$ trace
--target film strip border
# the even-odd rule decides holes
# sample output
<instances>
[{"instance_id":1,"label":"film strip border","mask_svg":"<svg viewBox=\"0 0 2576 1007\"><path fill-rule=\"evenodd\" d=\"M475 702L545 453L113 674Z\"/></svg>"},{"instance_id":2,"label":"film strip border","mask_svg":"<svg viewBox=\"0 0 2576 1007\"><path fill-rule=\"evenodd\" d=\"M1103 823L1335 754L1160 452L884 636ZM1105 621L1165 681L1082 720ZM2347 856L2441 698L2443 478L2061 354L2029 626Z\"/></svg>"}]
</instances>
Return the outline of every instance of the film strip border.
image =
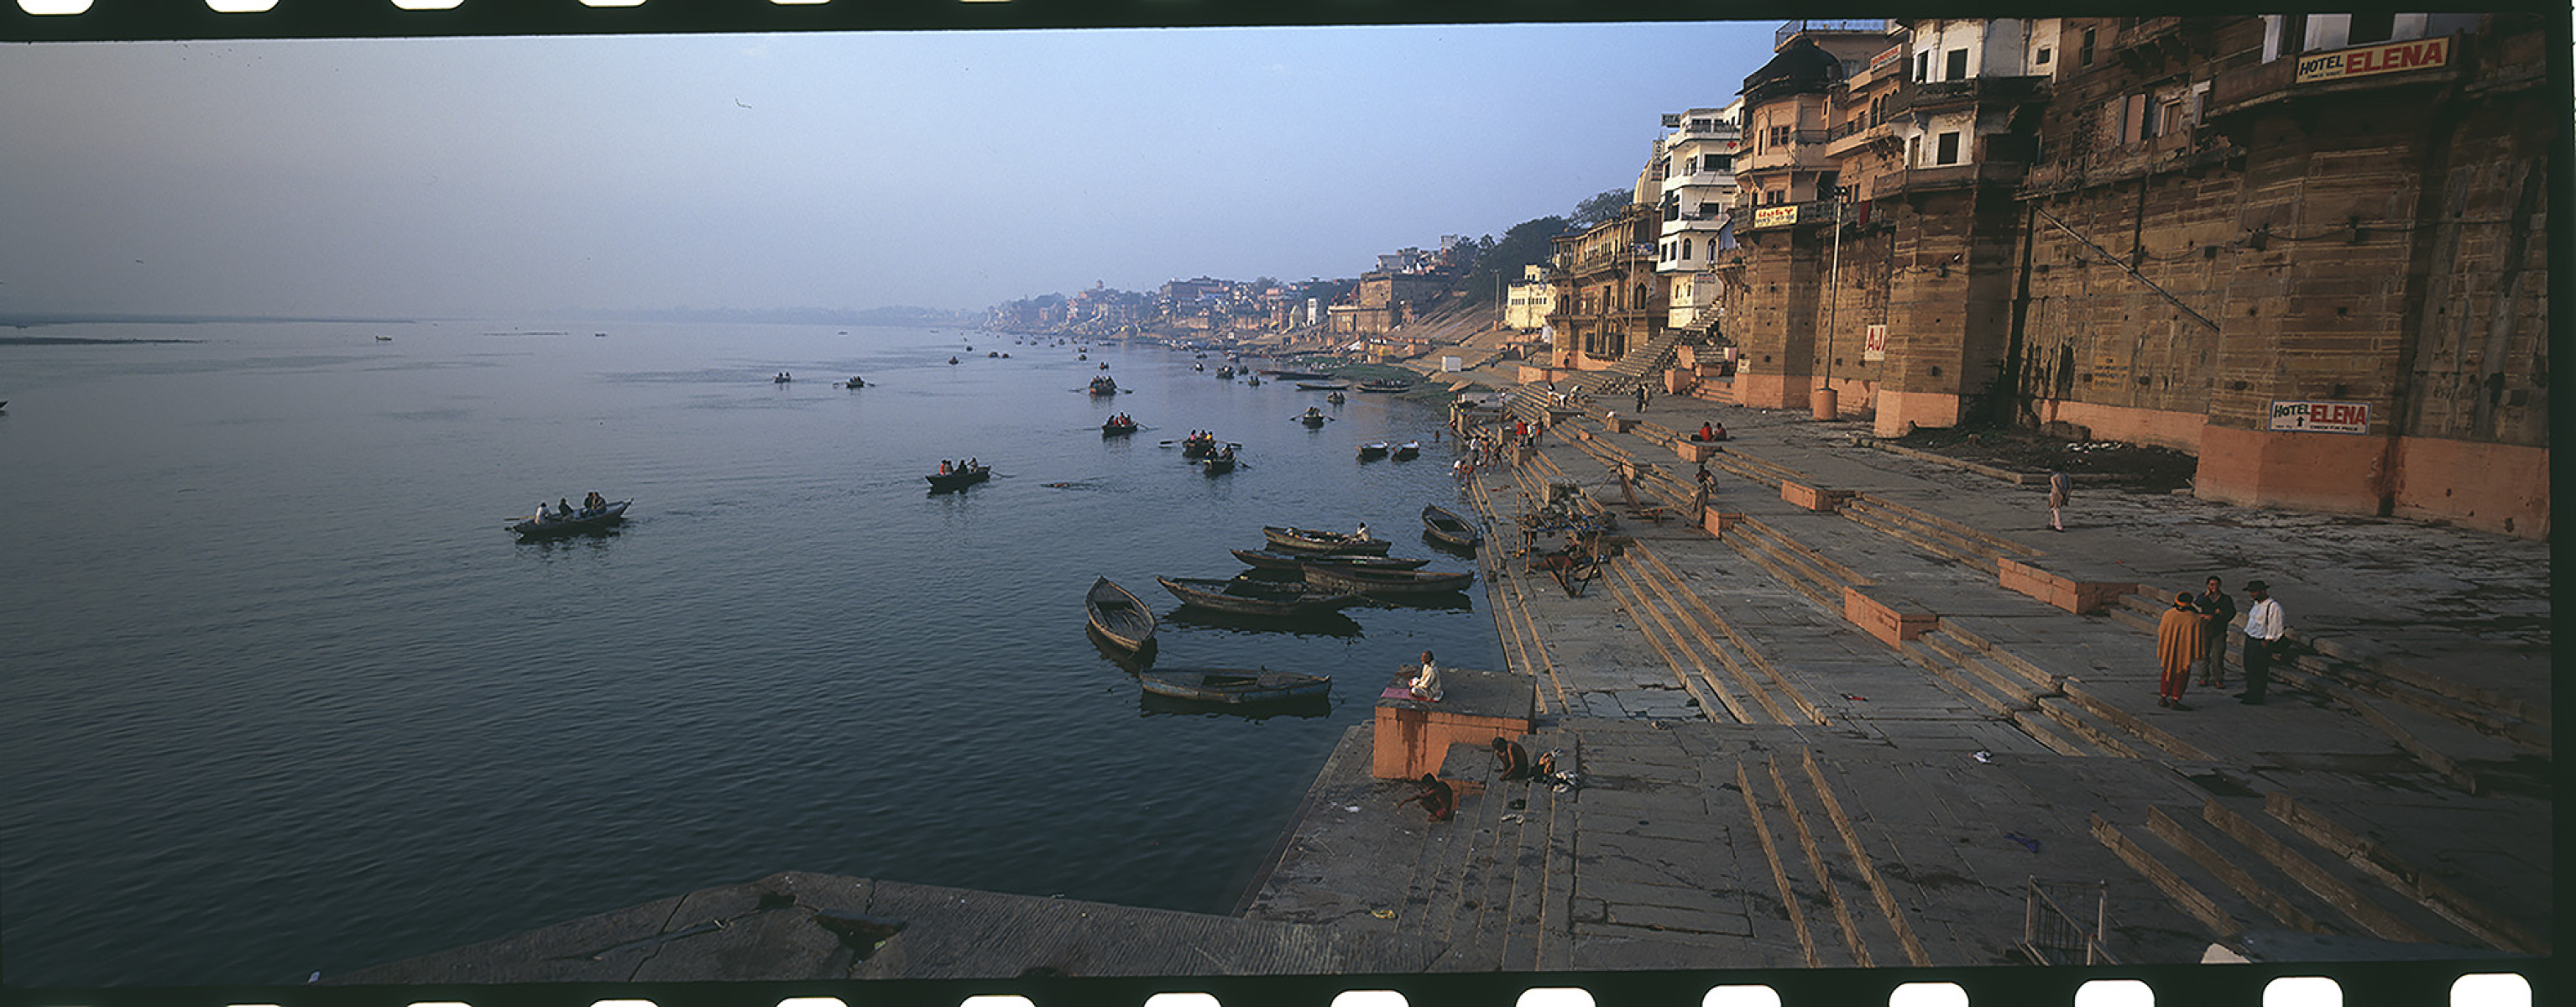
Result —
<instances>
[{"instance_id":1,"label":"film strip border","mask_svg":"<svg viewBox=\"0 0 2576 1007\"><path fill-rule=\"evenodd\" d=\"M75 991L9 990L0 1001L36 1007L118 1007L183 1004L210 1007L720 1007L1053 1007L1066 1004L1159 1007L1410 1007L1414 1005L1508 1005L1512 1007L1873 1007L1966 1007L1989 1004L2148 1007L2155 1004L2261 1004L2265 1007L2364 1007L2445 1004L2455 1007L2523 1007L2560 1002L2546 964L2487 961L2085 968L1889 969L1734 972L1691 971L1534 974L1506 973L1392 976L1129 977L927 981L692 983L624 986L571 983L515 986L126 988Z\"/></svg>"},{"instance_id":2,"label":"film strip border","mask_svg":"<svg viewBox=\"0 0 2576 1007\"><path fill-rule=\"evenodd\" d=\"M831 31L1215 27L1723 20L1767 17L1761 10L1707 0L1573 2L1569 0L970 0L0 0L0 41L105 41Z\"/></svg>"},{"instance_id":3,"label":"film strip border","mask_svg":"<svg viewBox=\"0 0 2576 1007\"><path fill-rule=\"evenodd\" d=\"M141 987L71 990L0 988L0 1004L63 1007L189 1004L210 1007L518 1007L874 1007L1052 1007L1059 1004L1128 1004L1167 1007L1502 1005L1517 1007L1802 1007L1828 1004L1933 1007L2003 1004L2150 1007L2154 1004L2261 1004L2265 1007L2525 1007L2561 1002L2554 957L2500 960L1954 969L1905 969L1191 977L1187 976L616 985L566 984L399 987ZM0 0L0 42L63 42L786 32L1306 26L1779 19L1788 9L1686 0L1303 0L414 0Z\"/></svg>"}]
</instances>

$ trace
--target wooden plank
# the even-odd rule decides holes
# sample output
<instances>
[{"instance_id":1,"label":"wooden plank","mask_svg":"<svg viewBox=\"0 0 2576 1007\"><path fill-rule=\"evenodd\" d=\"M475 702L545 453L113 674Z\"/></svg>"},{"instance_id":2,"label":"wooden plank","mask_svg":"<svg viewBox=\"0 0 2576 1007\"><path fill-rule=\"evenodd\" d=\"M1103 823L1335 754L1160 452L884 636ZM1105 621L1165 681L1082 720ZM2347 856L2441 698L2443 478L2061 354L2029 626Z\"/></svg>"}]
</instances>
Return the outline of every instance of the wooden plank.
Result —
<instances>
[{"instance_id":1,"label":"wooden plank","mask_svg":"<svg viewBox=\"0 0 2576 1007\"><path fill-rule=\"evenodd\" d=\"M2158 807L2149 807L2148 827L2168 844L2218 877L2233 890L2286 926L2308 933L2327 934L2332 932L2282 896L2263 885L2248 872L2192 834Z\"/></svg>"},{"instance_id":2,"label":"wooden plank","mask_svg":"<svg viewBox=\"0 0 2576 1007\"><path fill-rule=\"evenodd\" d=\"M2166 894L2169 899L2199 920L2221 938L2234 938L2246 928L2194 887L2124 836L2097 813L2090 816L2092 834L2117 856Z\"/></svg>"},{"instance_id":3,"label":"wooden plank","mask_svg":"<svg viewBox=\"0 0 2576 1007\"><path fill-rule=\"evenodd\" d=\"M2355 922L2383 939L2412 943L2432 943L2430 939L2244 818L2221 805L2214 798L2204 802L2202 818L2263 857Z\"/></svg>"}]
</instances>

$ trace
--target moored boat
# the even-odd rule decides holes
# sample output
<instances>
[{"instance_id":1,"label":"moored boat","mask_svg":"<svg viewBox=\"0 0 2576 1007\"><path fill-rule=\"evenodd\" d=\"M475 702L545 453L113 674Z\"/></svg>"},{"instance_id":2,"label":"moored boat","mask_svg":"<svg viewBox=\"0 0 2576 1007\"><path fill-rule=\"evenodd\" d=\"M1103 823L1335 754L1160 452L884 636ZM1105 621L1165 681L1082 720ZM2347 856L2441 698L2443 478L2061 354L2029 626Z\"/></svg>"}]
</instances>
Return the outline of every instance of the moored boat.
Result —
<instances>
[{"instance_id":1,"label":"moored boat","mask_svg":"<svg viewBox=\"0 0 2576 1007\"><path fill-rule=\"evenodd\" d=\"M1347 383L1298 382L1296 386L1302 390L1315 391L1337 391L1344 390L1350 387Z\"/></svg>"},{"instance_id":2,"label":"moored boat","mask_svg":"<svg viewBox=\"0 0 2576 1007\"><path fill-rule=\"evenodd\" d=\"M933 474L925 476L934 494L960 490L990 478L990 466L978 465L967 469L943 474Z\"/></svg>"},{"instance_id":3,"label":"moored boat","mask_svg":"<svg viewBox=\"0 0 2576 1007\"><path fill-rule=\"evenodd\" d=\"M1104 577L1099 577L1085 596L1085 607L1090 626L1104 638L1128 651L1139 651L1152 640L1155 629L1155 616L1141 599Z\"/></svg>"},{"instance_id":4,"label":"moored boat","mask_svg":"<svg viewBox=\"0 0 2576 1007\"><path fill-rule=\"evenodd\" d=\"M1244 705L1316 700L1328 696L1331 682L1328 677L1262 669L1158 669L1138 672L1137 677L1145 693L1181 699L1230 705Z\"/></svg>"},{"instance_id":5,"label":"moored boat","mask_svg":"<svg viewBox=\"0 0 2576 1007\"><path fill-rule=\"evenodd\" d=\"M1277 526L1265 526L1263 530L1266 538L1276 550L1301 553L1385 555L1393 544L1389 541L1345 533Z\"/></svg>"},{"instance_id":6,"label":"moored boat","mask_svg":"<svg viewBox=\"0 0 2576 1007\"><path fill-rule=\"evenodd\" d=\"M603 507L578 510L570 517L552 517L541 509L538 515L518 521L508 526L508 530L524 539L538 539L600 531L621 523L632 499L610 503Z\"/></svg>"},{"instance_id":7,"label":"moored boat","mask_svg":"<svg viewBox=\"0 0 2576 1007\"><path fill-rule=\"evenodd\" d=\"M1358 389L1364 392L1381 393L1396 393L1409 391L1414 384L1410 382L1391 380L1371 380L1360 384Z\"/></svg>"},{"instance_id":8,"label":"moored boat","mask_svg":"<svg viewBox=\"0 0 2576 1007\"><path fill-rule=\"evenodd\" d=\"M1331 381L1331 375L1323 373L1278 369L1270 369L1262 372L1270 375L1276 379L1296 381Z\"/></svg>"},{"instance_id":9,"label":"moored boat","mask_svg":"<svg viewBox=\"0 0 2576 1007\"><path fill-rule=\"evenodd\" d=\"M1308 584L1329 590L1352 591L1368 595L1414 595L1464 591L1474 583L1474 572L1450 572L1381 570L1330 564L1308 564L1303 567L1303 577Z\"/></svg>"},{"instance_id":10,"label":"moored boat","mask_svg":"<svg viewBox=\"0 0 2576 1007\"><path fill-rule=\"evenodd\" d=\"M1357 593L1328 591L1300 582L1266 581L1243 578L1231 579L1157 577L1158 582L1185 605L1234 614L1268 616L1297 616L1332 611L1362 601Z\"/></svg>"},{"instance_id":11,"label":"moored boat","mask_svg":"<svg viewBox=\"0 0 2576 1007\"><path fill-rule=\"evenodd\" d=\"M1420 443L1408 441L1396 446L1393 452L1393 457L1398 460L1408 460L1418 457L1420 453Z\"/></svg>"},{"instance_id":12,"label":"moored boat","mask_svg":"<svg viewBox=\"0 0 2576 1007\"><path fill-rule=\"evenodd\" d=\"M1370 555L1346 554L1294 553L1265 550L1231 549L1231 553L1242 562L1259 569L1300 572L1306 563L1336 564L1385 569L1409 570L1418 568L1428 563L1429 559L1401 559Z\"/></svg>"},{"instance_id":13,"label":"moored boat","mask_svg":"<svg viewBox=\"0 0 2576 1007\"><path fill-rule=\"evenodd\" d=\"M1357 453L1360 460L1365 461L1383 458L1389 454L1390 448L1386 442L1373 442L1360 446Z\"/></svg>"},{"instance_id":14,"label":"moored boat","mask_svg":"<svg viewBox=\"0 0 2576 1007\"><path fill-rule=\"evenodd\" d=\"M1436 505L1426 505L1421 514L1428 535L1436 541L1459 548L1474 549L1481 541L1481 532L1472 524L1455 513Z\"/></svg>"}]
</instances>

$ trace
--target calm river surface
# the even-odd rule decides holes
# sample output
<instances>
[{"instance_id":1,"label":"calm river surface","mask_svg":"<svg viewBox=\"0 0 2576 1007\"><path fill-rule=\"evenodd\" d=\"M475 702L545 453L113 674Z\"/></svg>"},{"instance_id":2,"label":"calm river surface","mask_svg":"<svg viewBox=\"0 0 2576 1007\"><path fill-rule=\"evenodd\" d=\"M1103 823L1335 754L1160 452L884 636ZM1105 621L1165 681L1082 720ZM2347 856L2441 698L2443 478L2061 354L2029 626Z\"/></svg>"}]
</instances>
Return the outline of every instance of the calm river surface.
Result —
<instances>
[{"instance_id":1,"label":"calm river surface","mask_svg":"<svg viewBox=\"0 0 2576 1007\"><path fill-rule=\"evenodd\" d=\"M75 325L0 332L0 766L0 935L9 985L278 983L428 952L712 885L797 869L1210 912L1228 911L1343 729L1364 720L1384 675L1425 647L1468 667L1500 663L1481 587L1455 608L1370 608L1292 634L1177 621L1154 576L1231 576L1265 523L1346 529L1363 520L1418 557L1421 505L1456 499L1435 409L1356 394L1320 432L1290 421L1319 394L1219 380L1163 347L1040 347L960 329L445 322L410 324ZM1156 708L1085 636L1081 596L1103 574L1165 612L1159 664L1266 665L1337 676L1330 715L1251 718ZM517 545L502 525L538 503L595 491L637 502L621 533L551 545ZM1203 426L1245 445L1243 470L1209 479L1159 443ZM1077 392L1106 360L1145 432L1104 442L1096 426L1113 407ZM960 495L928 496L922 472L968 454L994 465L996 479ZM1422 439L1420 461L1356 463L1357 443ZM193 341L27 345L9 337Z\"/></svg>"}]
</instances>

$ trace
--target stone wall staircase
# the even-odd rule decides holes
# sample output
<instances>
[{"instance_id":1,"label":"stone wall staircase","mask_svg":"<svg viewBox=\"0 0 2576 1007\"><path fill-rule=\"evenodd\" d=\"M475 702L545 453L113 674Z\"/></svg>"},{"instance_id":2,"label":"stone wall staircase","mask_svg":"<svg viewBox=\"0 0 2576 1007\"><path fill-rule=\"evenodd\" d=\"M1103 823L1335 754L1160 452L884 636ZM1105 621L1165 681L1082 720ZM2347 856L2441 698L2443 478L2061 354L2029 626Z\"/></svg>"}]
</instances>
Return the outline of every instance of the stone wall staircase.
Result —
<instances>
[{"instance_id":1,"label":"stone wall staircase","mask_svg":"<svg viewBox=\"0 0 2576 1007\"><path fill-rule=\"evenodd\" d=\"M1567 915L1572 873L1572 790L1560 795L1546 782L1499 780L1489 748L1463 743L1453 746L1441 775L1448 779L1468 777L1485 781L1482 789L1463 795L1454 820L1431 827L1419 849L1404 902L1397 909L1396 933L1416 936L1446 948L1430 967L1434 971L1474 971L1564 969L1570 949ZM1575 760L1576 737L1551 726L1518 739L1534 758L1553 749L1568 766Z\"/></svg>"}]
</instances>

